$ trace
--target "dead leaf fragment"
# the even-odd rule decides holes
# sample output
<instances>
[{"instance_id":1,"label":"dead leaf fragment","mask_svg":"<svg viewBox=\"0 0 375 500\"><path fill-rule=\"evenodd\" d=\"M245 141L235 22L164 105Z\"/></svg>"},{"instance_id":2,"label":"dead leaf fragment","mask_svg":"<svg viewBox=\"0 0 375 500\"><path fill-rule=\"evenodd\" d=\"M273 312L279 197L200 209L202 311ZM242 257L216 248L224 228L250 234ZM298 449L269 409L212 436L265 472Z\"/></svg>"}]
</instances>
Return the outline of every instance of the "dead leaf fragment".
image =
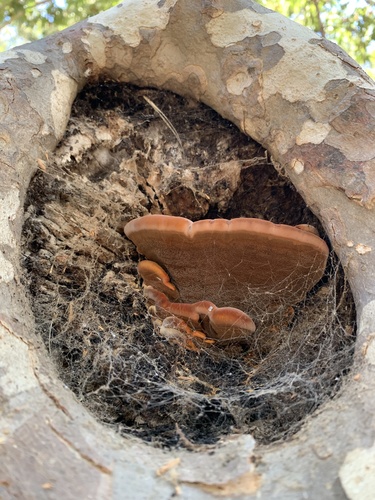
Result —
<instances>
[{"instance_id":1,"label":"dead leaf fragment","mask_svg":"<svg viewBox=\"0 0 375 500\"><path fill-rule=\"evenodd\" d=\"M357 252L361 255L363 255L372 251L372 248L369 246L362 244L357 244L355 248Z\"/></svg>"},{"instance_id":2,"label":"dead leaf fragment","mask_svg":"<svg viewBox=\"0 0 375 500\"><path fill-rule=\"evenodd\" d=\"M162 476L163 475L167 472L180 464L181 460L179 457L178 457L171 460L162 466L156 471L156 475L158 476Z\"/></svg>"},{"instance_id":3,"label":"dead leaf fragment","mask_svg":"<svg viewBox=\"0 0 375 500\"><path fill-rule=\"evenodd\" d=\"M242 475L225 483L221 484L190 483L188 483L206 492L216 496L227 497L233 497L254 494L260 488L262 481L262 476L252 471L248 471Z\"/></svg>"},{"instance_id":4,"label":"dead leaf fragment","mask_svg":"<svg viewBox=\"0 0 375 500\"><path fill-rule=\"evenodd\" d=\"M42 171L46 171L46 165L44 161L38 158L37 161L39 167Z\"/></svg>"}]
</instances>

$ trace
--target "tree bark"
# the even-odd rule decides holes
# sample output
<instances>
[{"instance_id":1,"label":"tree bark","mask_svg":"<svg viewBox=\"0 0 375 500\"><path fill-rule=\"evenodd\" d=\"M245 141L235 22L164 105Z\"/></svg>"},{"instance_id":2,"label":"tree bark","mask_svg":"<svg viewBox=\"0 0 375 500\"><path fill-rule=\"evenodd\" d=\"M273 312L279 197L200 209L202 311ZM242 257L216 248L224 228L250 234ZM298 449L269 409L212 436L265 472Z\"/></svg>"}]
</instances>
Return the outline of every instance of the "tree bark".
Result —
<instances>
[{"instance_id":1,"label":"tree bark","mask_svg":"<svg viewBox=\"0 0 375 500\"><path fill-rule=\"evenodd\" d=\"M373 375L375 360L375 173L375 85L353 60L331 42L250 0L125 0L122 4L55 35L0 54L0 195L1 199L0 230L0 354L1 435L0 440L0 497L5 498L124 498L169 498L175 489L186 498L210 498L215 496L281 498L371 498L375 489L375 381ZM358 337L355 368L338 397L320 409L292 441L265 447L255 446L251 436L244 436L218 446L214 458L206 452L166 451L154 449L136 441L121 438L96 422L60 383L34 331L32 314L22 279L20 238L26 189L40 159L53 150L64 133L73 100L86 83L104 78L168 90L203 101L268 149L277 168L286 174L322 223L346 271L355 298L358 315Z\"/></svg>"}]
</instances>

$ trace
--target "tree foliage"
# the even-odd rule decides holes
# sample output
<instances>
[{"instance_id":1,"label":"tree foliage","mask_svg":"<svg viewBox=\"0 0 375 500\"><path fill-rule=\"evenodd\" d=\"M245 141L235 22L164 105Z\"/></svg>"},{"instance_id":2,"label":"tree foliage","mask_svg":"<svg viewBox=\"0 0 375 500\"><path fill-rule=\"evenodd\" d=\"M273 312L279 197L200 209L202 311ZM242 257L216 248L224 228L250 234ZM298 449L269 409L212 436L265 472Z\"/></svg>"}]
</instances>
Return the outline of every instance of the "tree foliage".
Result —
<instances>
[{"instance_id":1,"label":"tree foliage","mask_svg":"<svg viewBox=\"0 0 375 500\"><path fill-rule=\"evenodd\" d=\"M374 77L375 73L375 0L257 0L262 4L308 27L340 45L347 52ZM118 0L9 0L0 4L0 51L11 46L42 37L69 26L79 21L117 4Z\"/></svg>"},{"instance_id":2,"label":"tree foliage","mask_svg":"<svg viewBox=\"0 0 375 500\"><path fill-rule=\"evenodd\" d=\"M339 45L360 64L374 77L375 73L375 0L257 0L262 4L306 26Z\"/></svg>"},{"instance_id":3,"label":"tree foliage","mask_svg":"<svg viewBox=\"0 0 375 500\"><path fill-rule=\"evenodd\" d=\"M95 15L119 2L115 0L10 0L0 3L0 50L4 50L14 44L18 44L41 38L54 32L65 28L88 17Z\"/></svg>"}]
</instances>

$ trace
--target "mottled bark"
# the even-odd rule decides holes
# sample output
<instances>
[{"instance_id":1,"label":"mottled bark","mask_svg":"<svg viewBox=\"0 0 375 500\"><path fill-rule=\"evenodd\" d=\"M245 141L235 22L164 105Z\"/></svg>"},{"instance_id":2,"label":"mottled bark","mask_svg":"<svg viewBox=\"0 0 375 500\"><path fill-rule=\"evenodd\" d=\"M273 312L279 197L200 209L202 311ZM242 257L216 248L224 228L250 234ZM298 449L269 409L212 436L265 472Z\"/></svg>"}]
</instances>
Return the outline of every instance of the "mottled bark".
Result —
<instances>
[{"instance_id":1,"label":"mottled bark","mask_svg":"<svg viewBox=\"0 0 375 500\"><path fill-rule=\"evenodd\" d=\"M5 498L122 498L129 495L138 498L168 498L177 486L185 498L210 498L216 495L274 498L345 498L345 493L352 499L370 498L374 491L375 447L375 382L372 374L375 363L375 216L375 86L354 61L334 45L314 33L248 0L126 0L120 5L60 33L0 55L0 198L0 267L0 399L2 408L0 447L0 497ZM33 331L33 321L22 280L20 262L20 240L25 192L39 161L54 148L64 132L75 95L86 83L101 78L166 89L193 97L212 107L268 149L277 168L285 172L322 222L346 270L356 300L359 328L355 377L345 385L340 396L320 410L291 441L266 448L254 447L249 435L217 448L215 460L204 450L196 454L180 451L169 453L118 437L94 421L58 380ZM156 475L157 468L169 462L169 470Z\"/></svg>"}]
</instances>

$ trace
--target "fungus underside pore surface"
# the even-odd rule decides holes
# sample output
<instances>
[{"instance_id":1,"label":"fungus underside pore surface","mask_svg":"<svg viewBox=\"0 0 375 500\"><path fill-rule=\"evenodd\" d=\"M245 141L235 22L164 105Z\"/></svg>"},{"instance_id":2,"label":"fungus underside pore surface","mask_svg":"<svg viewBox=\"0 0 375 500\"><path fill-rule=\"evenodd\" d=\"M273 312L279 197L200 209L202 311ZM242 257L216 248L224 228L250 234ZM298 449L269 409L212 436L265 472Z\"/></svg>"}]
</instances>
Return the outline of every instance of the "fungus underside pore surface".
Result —
<instances>
[{"instance_id":1,"label":"fungus underside pore surface","mask_svg":"<svg viewBox=\"0 0 375 500\"><path fill-rule=\"evenodd\" d=\"M288 180L275 170L261 147L205 106L169 93L108 83L102 83L85 89L76 100L66 134L53 157L42 159L28 192L23 237L23 262L38 329L62 379L97 418L114 427L123 435L132 434L159 446L211 444L228 434L251 433L262 444L287 438L298 430L310 413L337 393L351 367L355 335L355 314L352 296L342 270L331 253L325 276L300 304L278 315L262 317L261 302L257 303L256 331L248 342L205 346L196 339L197 350L187 349L181 339L165 338L154 327L146 306L136 269L139 257L133 244L124 236L123 227L130 220L149 213L161 213L186 217L191 219L253 217L291 225L306 223L315 226L324 238L323 229ZM182 149L173 133L146 100L145 95L172 121L182 143ZM248 301L257 302L255 291L249 290Z\"/></svg>"}]
</instances>

